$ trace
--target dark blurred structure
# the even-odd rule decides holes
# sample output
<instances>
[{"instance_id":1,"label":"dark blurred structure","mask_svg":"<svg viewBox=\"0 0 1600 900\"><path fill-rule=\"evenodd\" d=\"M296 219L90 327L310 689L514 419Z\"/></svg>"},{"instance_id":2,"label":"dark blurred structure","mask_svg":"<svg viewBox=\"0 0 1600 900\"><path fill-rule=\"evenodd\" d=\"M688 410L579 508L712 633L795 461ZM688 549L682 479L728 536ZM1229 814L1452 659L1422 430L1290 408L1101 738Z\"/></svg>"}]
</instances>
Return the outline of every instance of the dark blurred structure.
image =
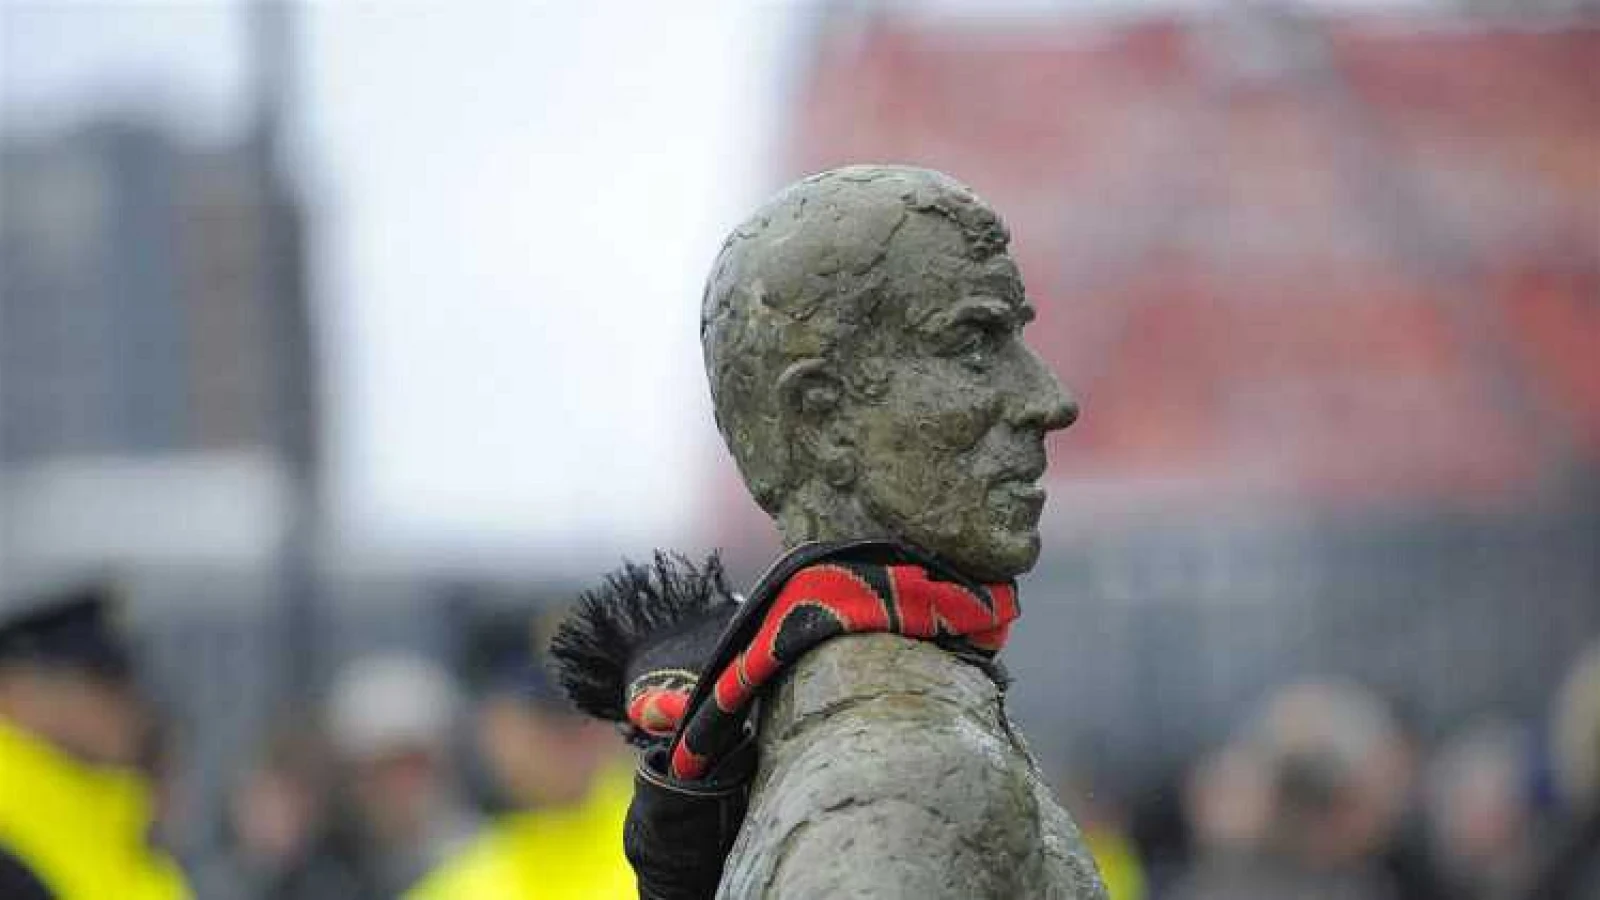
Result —
<instances>
[{"instance_id":1,"label":"dark blurred structure","mask_svg":"<svg viewBox=\"0 0 1600 900\"><path fill-rule=\"evenodd\" d=\"M893 5L839 5L817 23L778 179L860 160L922 163L964 178L1006 215L1040 318L1029 333L1084 404L1083 422L1056 440L1044 560L1023 591L1025 617L1011 649L1017 707L1041 742L1059 747L1088 736L1123 777L1145 779L1214 740L1244 705L1283 679L1317 672L1352 676L1400 701L1426 734L1485 707L1536 716L1567 661L1600 625L1600 573L1592 549L1600 538L1600 168L1599 23L1572 15L1484 20L1447 9L1326 15L1280 5L1236 4L1192 14L988 13L981 19ZM716 537L753 565L771 546L731 475L715 511Z\"/></svg>"},{"instance_id":2,"label":"dark blurred structure","mask_svg":"<svg viewBox=\"0 0 1600 900\"><path fill-rule=\"evenodd\" d=\"M317 587L309 548L316 539L319 383L306 268L306 210L278 160L287 57L283 3L252 5L257 76L251 124L237 137L197 143L142 107L104 106L65 130L7 132L0 140L0 490L0 571L17 584L111 567L130 590L130 616L152 652L148 676L179 719L187 745L174 750L185 764L176 818L185 852L210 840L206 828L235 761L275 708L309 702L320 667L312 652Z\"/></svg>"},{"instance_id":3,"label":"dark blurred structure","mask_svg":"<svg viewBox=\"0 0 1600 900\"><path fill-rule=\"evenodd\" d=\"M310 351L298 265L268 252L264 219L278 216L289 228L290 253L298 257L297 219L280 184L258 180L256 150L248 145L189 148L151 122L133 118L104 120L53 138L7 142L0 150L0 177L7 191L0 213L0 359L4 422L0 443L8 469L72 458L279 447L310 405L309 383L286 391L282 369L304 367Z\"/></svg>"}]
</instances>

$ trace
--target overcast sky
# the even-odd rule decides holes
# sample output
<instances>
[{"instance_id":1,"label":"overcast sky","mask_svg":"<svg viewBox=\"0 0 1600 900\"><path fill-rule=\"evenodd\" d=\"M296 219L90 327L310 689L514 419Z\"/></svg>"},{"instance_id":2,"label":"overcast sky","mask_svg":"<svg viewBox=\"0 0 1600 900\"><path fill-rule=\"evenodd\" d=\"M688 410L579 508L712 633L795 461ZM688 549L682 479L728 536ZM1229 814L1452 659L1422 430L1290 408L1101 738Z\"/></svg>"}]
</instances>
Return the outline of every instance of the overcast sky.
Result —
<instances>
[{"instance_id":1,"label":"overcast sky","mask_svg":"<svg viewBox=\"0 0 1600 900\"><path fill-rule=\"evenodd\" d=\"M455 533L474 541L580 550L595 543L658 544L680 542L716 441L700 370L697 325L699 286L722 235L761 191L786 16L751 4L711 7L675 4L471 6L472 15L451 4L405 16L346 6L307 18L308 143L333 199L328 296L341 298L331 333L347 354L339 360L338 483L357 532L409 538Z\"/></svg>"}]
</instances>

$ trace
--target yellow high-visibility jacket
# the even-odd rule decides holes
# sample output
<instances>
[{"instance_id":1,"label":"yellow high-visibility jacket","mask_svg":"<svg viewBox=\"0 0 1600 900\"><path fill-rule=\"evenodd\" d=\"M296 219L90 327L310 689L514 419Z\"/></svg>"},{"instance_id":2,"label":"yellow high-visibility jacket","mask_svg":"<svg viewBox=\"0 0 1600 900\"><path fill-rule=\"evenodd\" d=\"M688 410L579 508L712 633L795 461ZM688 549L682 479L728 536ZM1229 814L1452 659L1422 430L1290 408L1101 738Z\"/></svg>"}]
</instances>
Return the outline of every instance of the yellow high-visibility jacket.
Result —
<instances>
[{"instance_id":1,"label":"yellow high-visibility jacket","mask_svg":"<svg viewBox=\"0 0 1600 900\"><path fill-rule=\"evenodd\" d=\"M604 774L583 804L571 808L539 810L510 815L492 825L464 851L435 870L406 896L405 900L637 900L635 877L623 851L623 823L632 794L632 770L621 769Z\"/></svg>"},{"instance_id":2,"label":"yellow high-visibility jacket","mask_svg":"<svg viewBox=\"0 0 1600 900\"><path fill-rule=\"evenodd\" d=\"M0 849L22 865L57 900L188 900L192 896L176 863L147 843L151 812L149 784L135 771L89 765L0 717Z\"/></svg>"},{"instance_id":3,"label":"yellow high-visibility jacket","mask_svg":"<svg viewBox=\"0 0 1600 900\"><path fill-rule=\"evenodd\" d=\"M1082 830L1085 843L1094 857L1108 893L1110 900L1144 900L1146 893L1144 870L1132 843L1118 831L1090 826Z\"/></svg>"}]
</instances>

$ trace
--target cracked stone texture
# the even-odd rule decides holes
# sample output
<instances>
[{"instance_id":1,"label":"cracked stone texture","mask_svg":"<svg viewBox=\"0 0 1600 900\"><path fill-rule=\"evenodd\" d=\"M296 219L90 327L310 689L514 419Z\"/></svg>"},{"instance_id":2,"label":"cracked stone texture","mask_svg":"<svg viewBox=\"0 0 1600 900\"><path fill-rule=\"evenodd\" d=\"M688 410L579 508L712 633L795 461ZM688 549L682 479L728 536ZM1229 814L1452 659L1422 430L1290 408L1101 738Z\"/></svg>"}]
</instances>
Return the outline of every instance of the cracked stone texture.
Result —
<instances>
[{"instance_id":1,"label":"cracked stone texture","mask_svg":"<svg viewBox=\"0 0 1600 900\"><path fill-rule=\"evenodd\" d=\"M1033 312L1001 218L968 187L941 173L903 165L849 166L803 179L778 194L730 234L713 267L702 306L701 334L717 423L755 501L774 518L785 544L879 536L917 545L979 581L1006 581L1030 569L1039 557L1046 435L1075 421L1077 405L1022 337ZM808 654L768 696L762 734L762 767L744 828L731 854L719 896L735 900L865 897L968 900L1098 900L1106 895L1073 824L1042 783L1036 765L1006 717L1000 692L985 673L930 645L881 636L838 639Z\"/></svg>"},{"instance_id":2,"label":"cracked stone texture","mask_svg":"<svg viewBox=\"0 0 1600 900\"><path fill-rule=\"evenodd\" d=\"M999 689L981 669L956 661L936 647L885 634L838 638L808 655L766 702L761 739L762 760L745 825L729 857L718 900L799 900L803 898L915 898L919 900L1105 900L1106 893L1075 825L1051 794L1023 740L1007 719Z\"/></svg>"}]
</instances>

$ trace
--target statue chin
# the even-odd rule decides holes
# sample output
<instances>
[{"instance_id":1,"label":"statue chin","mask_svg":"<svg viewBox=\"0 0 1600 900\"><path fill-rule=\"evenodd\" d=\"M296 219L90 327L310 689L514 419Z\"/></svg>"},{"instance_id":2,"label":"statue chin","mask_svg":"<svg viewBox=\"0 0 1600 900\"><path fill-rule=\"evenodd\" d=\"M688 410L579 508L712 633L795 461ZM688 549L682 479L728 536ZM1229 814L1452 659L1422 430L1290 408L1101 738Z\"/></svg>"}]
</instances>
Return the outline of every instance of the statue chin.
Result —
<instances>
[{"instance_id":1,"label":"statue chin","mask_svg":"<svg viewBox=\"0 0 1600 900\"><path fill-rule=\"evenodd\" d=\"M1037 528L1005 529L996 528L981 535L963 535L949 542L948 549L930 545L924 548L937 554L969 577L986 582L1001 582L1013 579L1032 569L1040 556L1041 542Z\"/></svg>"}]
</instances>

